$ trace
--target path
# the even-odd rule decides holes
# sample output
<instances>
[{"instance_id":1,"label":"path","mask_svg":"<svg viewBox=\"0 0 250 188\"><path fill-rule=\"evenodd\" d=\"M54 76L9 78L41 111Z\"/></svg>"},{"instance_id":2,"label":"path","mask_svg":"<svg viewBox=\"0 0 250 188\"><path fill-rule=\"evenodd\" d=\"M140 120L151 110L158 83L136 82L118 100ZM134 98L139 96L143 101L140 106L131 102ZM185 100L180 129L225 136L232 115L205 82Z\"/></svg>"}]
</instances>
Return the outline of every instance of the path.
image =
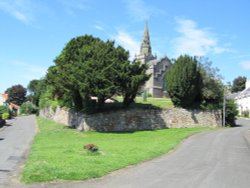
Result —
<instances>
[{"instance_id":1,"label":"path","mask_svg":"<svg viewBox=\"0 0 250 188\"><path fill-rule=\"evenodd\" d=\"M18 181L14 178L18 175L20 169L19 168L20 164L22 163L29 148L36 131L36 123L35 116L25 116L23 117L18 117L14 119L8 121L7 126L3 126L0 130L0 187L5 187L14 181Z\"/></svg>"}]
</instances>

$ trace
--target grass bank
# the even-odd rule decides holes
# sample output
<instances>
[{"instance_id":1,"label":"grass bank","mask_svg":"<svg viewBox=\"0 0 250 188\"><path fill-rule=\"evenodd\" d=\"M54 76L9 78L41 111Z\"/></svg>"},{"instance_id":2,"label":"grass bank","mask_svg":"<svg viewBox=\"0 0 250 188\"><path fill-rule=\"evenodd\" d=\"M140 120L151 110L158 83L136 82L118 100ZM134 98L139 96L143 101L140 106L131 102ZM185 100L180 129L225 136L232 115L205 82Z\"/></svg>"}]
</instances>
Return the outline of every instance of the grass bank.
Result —
<instances>
[{"instance_id":1,"label":"grass bank","mask_svg":"<svg viewBox=\"0 0 250 188\"><path fill-rule=\"evenodd\" d=\"M79 132L75 130L66 128L52 121L40 118L37 119L39 131L35 139L27 161L22 173L22 181L26 183L60 180L83 180L102 176L112 171L153 158L162 154L166 153L172 149L184 139L191 134L207 130L210 128L195 128L169 129L150 131L143 131L131 133L109 133L87 132ZM93 143L99 147L99 154L91 154L83 150L83 146L88 144Z\"/></svg>"},{"instance_id":2,"label":"grass bank","mask_svg":"<svg viewBox=\"0 0 250 188\"><path fill-rule=\"evenodd\" d=\"M143 101L143 99L144 98L136 96L138 97L135 98L135 104L133 104L131 105L136 107L136 104L141 104L152 105L154 107L165 109L169 108L173 108L174 106L170 98L159 98L147 97L146 101ZM120 96L117 96L116 99L120 102L124 101L122 100L124 99Z\"/></svg>"}]
</instances>

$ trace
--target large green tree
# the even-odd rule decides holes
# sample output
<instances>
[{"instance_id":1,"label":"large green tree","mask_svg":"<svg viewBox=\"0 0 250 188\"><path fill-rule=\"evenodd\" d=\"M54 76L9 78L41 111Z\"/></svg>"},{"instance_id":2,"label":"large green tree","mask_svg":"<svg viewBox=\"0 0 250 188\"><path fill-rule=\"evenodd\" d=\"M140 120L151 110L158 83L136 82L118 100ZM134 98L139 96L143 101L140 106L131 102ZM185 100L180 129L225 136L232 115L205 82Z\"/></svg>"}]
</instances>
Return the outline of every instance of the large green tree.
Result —
<instances>
[{"instance_id":1,"label":"large green tree","mask_svg":"<svg viewBox=\"0 0 250 188\"><path fill-rule=\"evenodd\" d=\"M232 93L243 91L245 89L245 85L247 78L244 76L239 76L233 80L232 90L231 88Z\"/></svg>"},{"instance_id":2,"label":"large green tree","mask_svg":"<svg viewBox=\"0 0 250 188\"><path fill-rule=\"evenodd\" d=\"M201 87L201 91L200 97L201 95L201 101L203 104L204 105L216 106L218 107L222 101L223 99L223 84L221 80L222 76L219 74L219 70L216 68L212 67L212 62L210 61L206 58L201 57L199 60L200 67L200 71L202 83Z\"/></svg>"},{"instance_id":3,"label":"large green tree","mask_svg":"<svg viewBox=\"0 0 250 188\"><path fill-rule=\"evenodd\" d=\"M7 102L10 103L10 102L15 104L21 106L24 101L25 101L26 97L27 89L23 87L23 86L19 84L20 85L15 85L7 89L7 90L4 92L8 94L8 98Z\"/></svg>"},{"instance_id":4,"label":"large green tree","mask_svg":"<svg viewBox=\"0 0 250 188\"><path fill-rule=\"evenodd\" d=\"M28 99L34 104L37 106L38 106L39 102L39 100L42 94L46 91L47 87L44 79L40 79L40 80L35 79L30 81L27 88L29 92L29 96L27 96L27 100Z\"/></svg>"},{"instance_id":5,"label":"large green tree","mask_svg":"<svg viewBox=\"0 0 250 188\"><path fill-rule=\"evenodd\" d=\"M117 83L116 83L119 89L119 95L120 93L123 97L123 105L127 107L129 104L133 103L135 98L138 93L138 91L142 85L144 85L146 81L150 78L151 75L146 74L146 70L148 69L148 65L146 64L142 64L139 62L134 61L132 64L124 64L121 71L117 72Z\"/></svg>"},{"instance_id":6,"label":"large green tree","mask_svg":"<svg viewBox=\"0 0 250 188\"><path fill-rule=\"evenodd\" d=\"M199 69L199 66L197 58L185 55L186 56L180 56L175 62L169 71L167 72L166 77L167 90L171 99L175 106L182 107L189 107L200 100L201 77Z\"/></svg>"},{"instance_id":7,"label":"large green tree","mask_svg":"<svg viewBox=\"0 0 250 188\"><path fill-rule=\"evenodd\" d=\"M119 46L116 47L114 41L103 41L98 38L93 37L89 35L74 38L68 43L61 53L55 60L55 65L49 68L46 78L47 82L52 86L55 96L64 101L64 103L79 110L84 109L93 105L90 100L91 95L98 97L98 107L100 108L104 105L104 101L112 96L122 90L119 81L122 82L129 76L133 78L136 76L134 72L124 72L131 69L136 70L136 66L132 64L128 61L129 53ZM137 90L143 82L141 80L137 86ZM145 74L145 71L136 71L138 73ZM134 78L127 81L135 83ZM124 77L120 76L124 73ZM143 68L146 70L146 67Z\"/></svg>"}]
</instances>

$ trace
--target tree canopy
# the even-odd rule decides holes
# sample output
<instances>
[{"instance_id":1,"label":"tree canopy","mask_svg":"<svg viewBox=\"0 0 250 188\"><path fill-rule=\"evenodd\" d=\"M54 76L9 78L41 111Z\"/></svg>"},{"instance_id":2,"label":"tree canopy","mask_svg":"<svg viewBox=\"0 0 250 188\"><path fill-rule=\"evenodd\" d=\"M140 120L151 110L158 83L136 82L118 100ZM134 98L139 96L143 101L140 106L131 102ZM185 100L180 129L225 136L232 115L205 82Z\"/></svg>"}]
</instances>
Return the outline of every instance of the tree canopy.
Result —
<instances>
[{"instance_id":1,"label":"tree canopy","mask_svg":"<svg viewBox=\"0 0 250 188\"><path fill-rule=\"evenodd\" d=\"M188 107L192 105L197 101L199 97L199 93L201 86L201 80L198 63L197 59L194 57L189 56L185 55L186 56L180 56L175 62L169 71L167 72L166 77L167 90L171 99L175 106L180 107Z\"/></svg>"},{"instance_id":2,"label":"tree canopy","mask_svg":"<svg viewBox=\"0 0 250 188\"><path fill-rule=\"evenodd\" d=\"M233 83L231 91L233 93L239 92L244 90L245 89L245 85L247 78L244 76L239 76L233 80Z\"/></svg>"},{"instance_id":3,"label":"tree canopy","mask_svg":"<svg viewBox=\"0 0 250 188\"><path fill-rule=\"evenodd\" d=\"M114 94L122 93L127 96L130 95L130 99L126 103L127 105L132 102L139 88L148 78L146 75L146 71L147 67L136 63L130 63L128 59L129 53L120 46L116 47L114 41L103 41L90 35L87 35L74 38L67 44L60 54L55 60L55 66L50 67L46 76L47 83L53 87L53 92L56 97L64 101L65 104L75 108L78 110L85 109L93 105L90 99L91 95L98 98L98 107L102 107L106 99L111 98ZM124 87L128 86L126 91L132 92L130 94L126 93Z\"/></svg>"},{"instance_id":4,"label":"tree canopy","mask_svg":"<svg viewBox=\"0 0 250 188\"><path fill-rule=\"evenodd\" d=\"M223 84L221 80L221 77L218 73L218 69L211 66L212 64L208 59L188 56L180 56L175 62L170 70L166 76L167 90L175 106L184 107L198 106L206 108L210 106L218 108L221 105L223 97Z\"/></svg>"},{"instance_id":5,"label":"tree canopy","mask_svg":"<svg viewBox=\"0 0 250 188\"><path fill-rule=\"evenodd\" d=\"M25 88L21 85L15 85L11 87L6 90L6 91L4 92L8 94L8 98L7 102L10 103L10 102L15 104L21 106L24 101L25 101L26 97L27 89Z\"/></svg>"}]
</instances>

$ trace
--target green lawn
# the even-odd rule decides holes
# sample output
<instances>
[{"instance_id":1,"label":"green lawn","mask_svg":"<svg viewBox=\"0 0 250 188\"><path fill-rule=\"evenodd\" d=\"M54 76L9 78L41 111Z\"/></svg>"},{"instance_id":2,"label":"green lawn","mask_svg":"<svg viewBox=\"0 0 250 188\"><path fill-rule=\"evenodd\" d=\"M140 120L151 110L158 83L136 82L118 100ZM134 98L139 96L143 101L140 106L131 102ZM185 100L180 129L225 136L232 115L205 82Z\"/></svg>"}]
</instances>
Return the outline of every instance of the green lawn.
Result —
<instances>
[{"instance_id":1,"label":"green lawn","mask_svg":"<svg viewBox=\"0 0 250 188\"><path fill-rule=\"evenodd\" d=\"M61 125L49 120L38 118L39 131L35 139L27 161L22 173L22 181L26 183L39 182L57 180L83 180L102 176L112 171L153 158L162 154L166 153L172 149L184 139L191 134L207 130L210 128L195 128L169 129L150 131L143 131L131 133L109 133L87 132L79 132L73 129L68 129ZM83 150L83 146L90 143L93 143L99 147L100 153L96 155L88 153Z\"/></svg>"},{"instance_id":2,"label":"green lawn","mask_svg":"<svg viewBox=\"0 0 250 188\"><path fill-rule=\"evenodd\" d=\"M170 98L159 98L147 97L147 101L143 101L143 98L141 97L136 97L135 103L136 102L138 104L150 104L155 107L164 108L164 109L167 108L172 108L174 107L172 102ZM121 102L122 101L122 97L119 96L115 98L117 99L117 100Z\"/></svg>"}]
</instances>

